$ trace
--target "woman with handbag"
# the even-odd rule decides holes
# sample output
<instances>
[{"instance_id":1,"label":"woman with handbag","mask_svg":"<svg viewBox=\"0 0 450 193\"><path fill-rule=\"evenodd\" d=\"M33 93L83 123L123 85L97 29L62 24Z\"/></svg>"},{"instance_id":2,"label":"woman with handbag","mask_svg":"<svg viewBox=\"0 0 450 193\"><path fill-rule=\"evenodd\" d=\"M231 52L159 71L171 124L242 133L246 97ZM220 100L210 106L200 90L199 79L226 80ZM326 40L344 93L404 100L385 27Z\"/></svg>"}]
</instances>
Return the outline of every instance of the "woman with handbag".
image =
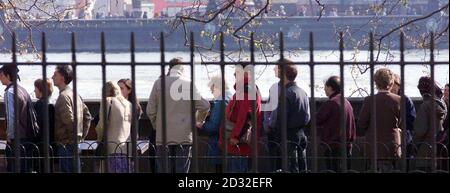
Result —
<instances>
[{"instance_id":1,"label":"woman with handbag","mask_svg":"<svg viewBox=\"0 0 450 193\"><path fill-rule=\"evenodd\" d=\"M97 136L97 141L99 146L96 152L97 156L101 156L108 152L108 172L115 173L125 173L129 172L129 163L127 158L127 154L130 140L130 136L132 115L132 104L120 94L120 90L119 86L111 81L110 81L105 84L106 90L106 107L107 111L106 120L108 122L106 130L107 128L108 141L105 141L104 135L103 112L103 104L100 105L99 122L96 128ZM107 152L103 149L107 146Z\"/></svg>"},{"instance_id":2,"label":"woman with handbag","mask_svg":"<svg viewBox=\"0 0 450 193\"><path fill-rule=\"evenodd\" d=\"M236 83L234 87L236 91L226 108L226 121L232 124L226 124L226 137L228 145L227 148L227 154L229 155L227 168L230 173L246 173L249 169L249 163L250 159L248 158L251 154L253 148L251 143L252 133L255 130L259 139L259 130L262 125L261 102L261 96L256 85L250 83L251 75L251 67L245 67L245 65L237 65L235 72ZM222 137L222 127L219 133L219 147L223 148ZM252 125L252 116L256 115L256 125ZM254 113L251 106L254 100L256 105L255 107L256 111Z\"/></svg>"}]
</instances>

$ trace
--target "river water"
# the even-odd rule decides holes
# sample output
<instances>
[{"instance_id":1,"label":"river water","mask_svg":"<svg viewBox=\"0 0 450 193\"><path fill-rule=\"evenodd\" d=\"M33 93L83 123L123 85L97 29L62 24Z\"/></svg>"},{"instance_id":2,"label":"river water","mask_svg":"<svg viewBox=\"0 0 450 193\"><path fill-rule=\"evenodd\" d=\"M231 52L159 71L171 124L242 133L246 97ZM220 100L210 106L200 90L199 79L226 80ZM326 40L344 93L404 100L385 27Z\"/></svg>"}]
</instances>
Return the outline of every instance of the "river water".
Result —
<instances>
[{"instance_id":1,"label":"river water","mask_svg":"<svg viewBox=\"0 0 450 193\"><path fill-rule=\"evenodd\" d=\"M431 69L420 62L428 61L430 57L428 52L423 50L408 50L405 54L406 61L417 61L418 65L406 66L405 71L406 95L413 97L420 97L417 87L417 82L421 76L429 75ZM102 74L100 66L79 66L77 70L78 93L85 99L101 99ZM367 91L370 89L369 72L363 74L359 73L358 66L345 66L345 88L346 96L359 97L368 95L363 91L358 93L358 89ZM136 73L137 96L143 100L147 100L154 82L160 75L160 66L136 66ZM209 65L200 65L201 56L196 53L195 60L195 82L202 95L206 98L213 98L207 85L209 77L220 74L219 66ZM259 87L264 98L268 97L270 86L278 81L273 72L274 66L257 66L255 70L256 74L256 82ZM323 84L327 77L334 75L339 75L339 66L315 66L315 97L325 97L323 90ZM20 85L24 86L31 94L34 89L33 81L42 77L42 68L38 66L19 66L21 80ZM442 86L449 82L449 57L448 50L438 50L435 54L435 61L447 61L446 65L439 65L435 67L435 79ZM106 79L116 81L122 78L131 78L131 67L125 66L108 66ZM308 66L298 66L299 72L296 82L310 95L310 71ZM315 51L315 61L339 61L339 53L335 51ZM368 51L361 51L357 53L353 51L344 51L345 61L369 61ZM49 64L55 64L59 62L67 62L71 60L71 53L51 53L47 55ZM160 62L160 53L136 53L136 62ZM77 53L77 60L81 62L101 62L101 55L97 53ZM106 60L112 62L130 62L130 53L112 53L106 55ZM294 61L300 62L309 61L309 52L305 51L285 53L286 57ZM182 57L185 62L189 61L189 52L170 52L165 54L167 61L174 57ZM380 56L380 61L399 61L399 52L393 52L389 54L383 52ZM227 66L225 72L226 79L229 85L234 85L234 66ZM33 54L18 55L18 60L24 62L32 61L39 62ZM217 60L219 55L215 53L206 53L204 60ZM0 62L11 62L11 55L2 53L0 57ZM375 68L387 67L400 74L400 68L397 64L388 66L379 66ZM261 61L267 60L276 61L278 56L266 58L257 55L256 60ZM49 66L47 76L51 78L55 66ZM190 78L190 68L186 66L186 77ZM56 87L52 100L56 99L58 95ZM229 58L236 60L236 55ZM0 86L3 91L5 86Z\"/></svg>"}]
</instances>

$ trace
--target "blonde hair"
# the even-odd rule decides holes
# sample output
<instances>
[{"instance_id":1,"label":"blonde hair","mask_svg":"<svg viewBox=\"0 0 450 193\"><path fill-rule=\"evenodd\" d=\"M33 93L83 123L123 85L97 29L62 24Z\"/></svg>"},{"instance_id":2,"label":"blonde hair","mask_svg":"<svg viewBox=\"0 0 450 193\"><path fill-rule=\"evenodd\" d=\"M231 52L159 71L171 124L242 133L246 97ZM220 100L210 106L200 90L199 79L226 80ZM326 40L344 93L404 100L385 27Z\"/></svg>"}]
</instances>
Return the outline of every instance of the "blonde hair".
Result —
<instances>
[{"instance_id":1,"label":"blonde hair","mask_svg":"<svg viewBox=\"0 0 450 193\"><path fill-rule=\"evenodd\" d=\"M121 96L120 93L120 88L117 83L116 83L112 81L108 81L108 83L107 81L105 85L106 91L106 97L114 97Z\"/></svg>"},{"instance_id":2,"label":"blonde hair","mask_svg":"<svg viewBox=\"0 0 450 193\"><path fill-rule=\"evenodd\" d=\"M394 73L393 76L394 84L396 80L397 82L397 79L399 83L401 80L401 78L399 74Z\"/></svg>"},{"instance_id":3,"label":"blonde hair","mask_svg":"<svg viewBox=\"0 0 450 193\"><path fill-rule=\"evenodd\" d=\"M377 70L374 76L374 79L377 89L383 89L388 90L393 85L394 81L394 74L390 69L384 68L380 68L382 69Z\"/></svg>"},{"instance_id":4,"label":"blonde hair","mask_svg":"<svg viewBox=\"0 0 450 193\"><path fill-rule=\"evenodd\" d=\"M209 80L208 87L211 88L213 86L219 89L220 90L222 90L222 79L220 75L215 76L211 77L210 82ZM229 90L229 85L228 87L227 81L225 81L225 85L224 86L225 90Z\"/></svg>"}]
</instances>

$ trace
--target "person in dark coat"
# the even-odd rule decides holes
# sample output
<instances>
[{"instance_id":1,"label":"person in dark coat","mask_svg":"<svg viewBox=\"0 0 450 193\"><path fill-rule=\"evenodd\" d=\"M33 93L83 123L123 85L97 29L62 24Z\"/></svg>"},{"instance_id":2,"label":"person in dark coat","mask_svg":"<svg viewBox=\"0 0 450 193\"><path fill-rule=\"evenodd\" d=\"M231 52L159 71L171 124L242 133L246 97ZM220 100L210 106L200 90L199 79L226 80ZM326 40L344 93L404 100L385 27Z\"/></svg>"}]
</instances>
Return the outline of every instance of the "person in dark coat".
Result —
<instances>
[{"instance_id":1,"label":"person in dark coat","mask_svg":"<svg viewBox=\"0 0 450 193\"><path fill-rule=\"evenodd\" d=\"M444 131L443 127L443 123L447 113L447 108L444 101L442 99L443 93L436 83L429 77L421 77L418 84L418 88L423 98L423 102L420 107L417 114L417 118L414 124L414 128L413 141L415 145L416 152L415 159L415 164L416 170L419 170L427 172L431 172L434 164L436 166L436 162L433 163L429 158L433 156L433 151L431 148L436 141L436 148L439 150L439 142L438 135ZM435 93L433 99L433 86ZM439 152L436 152L437 156L439 156Z\"/></svg>"},{"instance_id":2,"label":"person in dark coat","mask_svg":"<svg viewBox=\"0 0 450 193\"><path fill-rule=\"evenodd\" d=\"M45 114L44 110L45 106L45 83L47 87L47 99L50 98L53 92L53 86L52 82L49 78L45 81L41 79L37 79L34 83L34 87L35 87L34 91L35 95L38 100L34 104L34 108L36 112L37 123L41 129L40 135L38 137L38 141L35 143L39 146L40 152L40 157L44 157L44 135L43 137L44 131L44 122L47 118L48 121L49 145L54 145L54 120L55 108L53 104L48 103L48 114ZM40 168L36 171L43 172L44 164L42 160L40 166ZM50 160L50 171L52 171L54 162ZM53 156L52 151L49 151L49 156ZM40 164L35 164L36 167Z\"/></svg>"},{"instance_id":3,"label":"person in dark coat","mask_svg":"<svg viewBox=\"0 0 450 193\"><path fill-rule=\"evenodd\" d=\"M281 145L282 141L281 137L282 123L281 114L282 110L285 110L287 131L288 148L287 153L289 158L288 161L288 168L290 173L307 172L306 154L307 142L307 138L305 134L305 126L310 122L309 105L309 99L305 91L298 86L295 81L298 73L296 66L289 60L285 59L281 61L278 61L279 65L275 67L275 74L280 80L284 78L285 96L285 108L281 108L281 99L278 100L276 109L271 112L270 116L269 135L268 134L269 140L277 143ZM275 166L276 171L281 169L281 159L276 159ZM277 148L272 151L276 157L281 156L281 149ZM279 81L278 88L274 91L278 92L278 96L281 97L281 81ZM285 73L283 78L281 74L281 67L285 67Z\"/></svg>"},{"instance_id":4,"label":"person in dark coat","mask_svg":"<svg viewBox=\"0 0 450 193\"><path fill-rule=\"evenodd\" d=\"M438 149L438 154L440 154L443 158L443 160L441 160L441 170L448 171L448 164L449 154L448 150L449 146L449 108L449 84L446 84L445 87L444 92L444 96L443 98L447 108L447 115L444 121L443 126L444 130L441 135L439 139L440 144L442 149Z\"/></svg>"},{"instance_id":5,"label":"person in dark coat","mask_svg":"<svg viewBox=\"0 0 450 193\"><path fill-rule=\"evenodd\" d=\"M390 90L394 82L393 72L385 67L376 71L374 77L375 83L378 90L377 94L373 96L375 97L376 119L372 120L372 96L368 96L364 100L357 125L360 128L365 129L365 137L368 144L365 149L365 156L366 154L371 161L374 155L377 162L378 170L382 172L392 172L393 169L397 169L398 161L401 156L401 132L400 128L401 118L400 111L401 97L396 94L391 93ZM374 120L376 124L376 128L371 124ZM373 151L375 147L377 151ZM374 138L376 135L376 141Z\"/></svg>"},{"instance_id":6,"label":"person in dark coat","mask_svg":"<svg viewBox=\"0 0 450 193\"><path fill-rule=\"evenodd\" d=\"M445 120L444 121L443 127L446 135L442 142L448 147L449 137L448 133L449 125L449 114L447 111L447 115ZM445 87L444 92L444 96L443 98L445 103L447 107L448 112L449 110L449 84L446 84Z\"/></svg>"},{"instance_id":7,"label":"person in dark coat","mask_svg":"<svg viewBox=\"0 0 450 193\"><path fill-rule=\"evenodd\" d=\"M6 64L0 68L0 81L2 85L6 86L4 96L4 110L5 114L7 142L5 151L5 155L7 163L7 172L13 172L30 173L35 168L32 168L32 152L37 150L32 143L35 141L37 128L29 126L32 121L29 115L30 111L30 105L32 105L30 96L24 87L18 84L20 80L20 76L18 74L19 70L17 66L18 65ZM20 170L16 172L17 167L15 157L15 153L16 147L20 152L20 156L26 159L20 159L19 166ZM14 81L18 81L15 86ZM16 146L17 142L20 146ZM16 96L18 100L15 100Z\"/></svg>"},{"instance_id":8,"label":"person in dark coat","mask_svg":"<svg viewBox=\"0 0 450 193\"><path fill-rule=\"evenodd\" d=\"M339 76L331 76L325 83L324 89L326 95L330 99L324 103L319 110L316 118L318 131L318 135L322 142L326 144L325 151L326 163L327 169L337 172L341 171L343 166L340 163L342 153L341 146L342 142L340 125L341 111L341 82ZM350 158L352 154L352 144L356 137L356 125L353 113L353 109L352 106L348 100L344 98L344 102L346 136L347 158ZM347 167L350 167L350 162L346 162L348 163Z\"/></svg>"}]
</instances>

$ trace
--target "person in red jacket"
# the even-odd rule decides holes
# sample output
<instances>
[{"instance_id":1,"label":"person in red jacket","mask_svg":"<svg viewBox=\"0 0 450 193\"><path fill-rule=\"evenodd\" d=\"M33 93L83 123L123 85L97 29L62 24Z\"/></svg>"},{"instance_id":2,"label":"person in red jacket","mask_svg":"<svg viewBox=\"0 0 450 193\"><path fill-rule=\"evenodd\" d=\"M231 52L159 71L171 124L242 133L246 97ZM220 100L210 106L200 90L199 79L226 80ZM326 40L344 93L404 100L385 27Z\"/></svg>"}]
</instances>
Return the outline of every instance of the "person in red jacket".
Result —
<instances>
[{"instance_id":1,"label":"person in red jacket","mask_svg":"<svg viewBox=\"0 0 450 193\"><path fill-rule=\"evenodd\" d=\"M226 121L230 124L226 127L227 149L227 154L234 157L228 159L228 171L232 173L243 173L248 171L249 167L249 157L252 152L252 144L250 139L252 136L252 131L256 131L259 140L259 130L262 125L261 106L261 96L256 85L254 83L250 83L251 77L251 66L237 65L235 72L236 83L234 86L236 92L232 97L226 108ZM222 134L222 128L220 129L219 146L223 149ZM253 112L252 107L252 102L256 101L256 112ZM252 116L256 116L256 125L252 125ZM243 156L237 158L233 156Z\"/></svg>"}]
</instances>

